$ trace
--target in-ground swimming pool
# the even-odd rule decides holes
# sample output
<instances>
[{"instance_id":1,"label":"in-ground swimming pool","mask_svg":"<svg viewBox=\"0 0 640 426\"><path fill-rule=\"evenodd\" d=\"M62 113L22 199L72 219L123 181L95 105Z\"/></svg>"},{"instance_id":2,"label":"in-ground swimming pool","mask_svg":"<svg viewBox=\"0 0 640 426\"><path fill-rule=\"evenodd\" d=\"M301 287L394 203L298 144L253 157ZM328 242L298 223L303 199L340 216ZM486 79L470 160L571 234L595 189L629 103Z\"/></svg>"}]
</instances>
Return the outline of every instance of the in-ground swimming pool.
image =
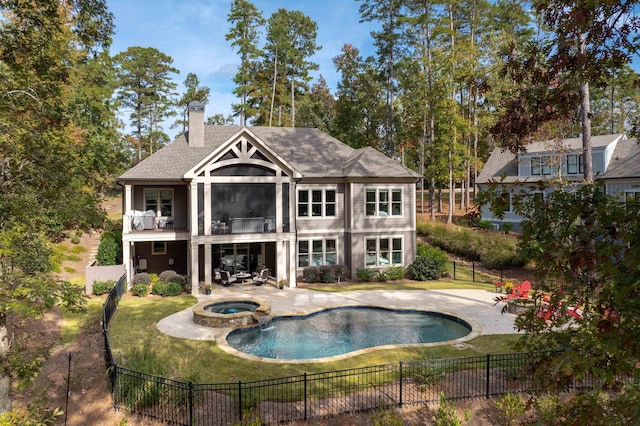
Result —
<instances>
[{"instance_id":1,"label":"in-ground swimming pool","mask_svg":"<svg viewBox=\"0 0 640 426\"><path fill-rule=\"evenodd\" d=\"M331 357L378 346L442 342L460 338L469 334L472 327L465 321L453 316L441 313L412 310L395 310L377 307L345 307L326 310L306 316L286 317L276 317L268 327L257 327L232 331L226 338L228 344L236 350L259 357L276 359L299 360Z\"/></svg>"}]
</instances>

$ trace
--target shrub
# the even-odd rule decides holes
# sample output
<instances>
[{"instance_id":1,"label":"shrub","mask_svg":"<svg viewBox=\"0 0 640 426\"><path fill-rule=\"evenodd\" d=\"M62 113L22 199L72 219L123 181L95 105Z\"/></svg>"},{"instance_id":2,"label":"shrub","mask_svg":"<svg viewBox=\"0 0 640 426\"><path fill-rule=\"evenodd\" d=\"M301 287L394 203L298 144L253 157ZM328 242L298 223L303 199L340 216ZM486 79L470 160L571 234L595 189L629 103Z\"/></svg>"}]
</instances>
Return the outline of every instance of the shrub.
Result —
<instances>
[{"instance_id":1,"label":"shrub","mask_svg":"<svg viewBox=\"0 0 640 426\"><path fill-rule=\"evenodd\" d=\"M303 280L304 282L315 283L320 282L320 272L319 267L315 267L311 266L310 267L306 267L303 271Z\"/></svg>"},{"instance_id":2,"label":"shrub","mask_svg":"<svg viewBox=\"0 0 640 426\"><path fill-rule=\"evenodd\" d=\"M113 280L108 280L104 281L94 281L93 286L93 293L96 295L102 295L108 293L115 285L115 281Z\"/></svg>"},{"instance_id":3,"label":"shrub","mask_svg":"<svg viewBox=\"0 0 640 426\"><path fill-rule=\"evenodd\" d=\"M173 270L165 270L158 275L159 280L166 283L172 280L172 278L176 277L178 274Z\"/></svg>"},{"instance_id":4,"label":"shrub","mask_svg":"<svg viewBox=\"0 0 640 426\"><path fill-rule=\"evenodd\" d=\"M482 229L487 230L493 229L492 228L492 222L488 220L481 220L477 222L477 226Z\"/></svg>"},{"instance_id":5,"label":"shrub","mask_svg":"<svg viewBox=\"0 0 640 426\"><path fill-rule=\"evenodd\" d=\"M514 226L514 224L510 222L504 222L502 225L502 229L505 234L509 234L513 228Z\"/></svg>"},{"instance_id":6,"label":"shrub","mask_svg":"<svg viewBox=\"0 0 640 426\"><path fill-rule=\"evenodd\" d=\"M153 294L165 297L170 296L177 296L181 294L184 290L183 286L178 283L173 281L166 283L159 281L154 283L152 287L152 292Z\"/></svg>"},{"instance_id":7,"label":"shrub","mask_svg":"<svg viewBox=\"0 0 640 426\"><path fill-rule=\"evenodd\" d=\"M186 279L186 278L181 275L177 274L169 280L169 282L173 282L178 284L184 288L185 288L186 284L187 284Z\"/></svg>"},{"instance_id":8,"label":"shrub","mask_svg":"<svg viewBox=\"0 0 640 426\"><path fill-rule=\"evenodd\" d=\"M132 288L132 294L139 297L143 297L147 295L149 290L148 291L148 286L145 284L134 284Z\"/></svg>"},{"instance_id":9,"label":"shrub","mask_svg":"<svg viewBox=\"0 0 640 426\"><path fill-rule=\"evenodd\" d=\"M409 268L409 274L412 279L419 281L436 280L444 276L446 272L446 265L447 259L446 254L437 248L433 248L434 250L430 255L417 257L413 263Z\"/></svg>"},{"instance_id":10,"label":"shrub","mask_svg":"<svg viewBox=\"0 0 640 426\"><path fill-rule=\"evenodd\" d=\"M361 280L367 282L371 282L375 280L379 274L378 271L373 269L360 268L356 270L356 276Z\"/></svg>"},{"instance_id":11,"label":"shrub","mask_svg":"<svg viewBox=\"0 0 640 426\"><path fill-rule=\"evenodd\" d=\"M133 282L135 284L141 284L150 285L151 283L151 275L145 272L141 272L143 273L137 273L134 275Z\"/></svg>"},{"instance_id":12,"label":"shrub","mask_svg":"<svg viewBox=\"0 0 640 426\"><path fill-rule=\"evenodd\" d=\"M495 406L501 411L502 416L504 420L504 424L508 426L515 424L515 421L517 417L525 413L526 409L525 404L521 399L520 395L508 393L500 397L498 401L495 402Z\"/></svg>"},{"instance_id":13,"label":"shrub","mask_svg":"<svg viewBox=\"0 0 640 426\"><path fill-rule=\"evenodd\" d=\"M101 236L100 243L96 257L99 264L103 266L122 264L122 233L118 230L113 230L109 231L104 231Z\"/></svg>"},{"instance_id":14,"label":"shrub","mask_svg":"<svg viewBox=\"0 0 640 426\"><path fill-rule=\"evenodd\" d=\"M79 244L80 243L80 239L79 237L74 235L71 239L71 243L75 244Z\"/></svg>"},{"instance_id":15,"label":"shrub","mask_svg":"<svg viewBox=\"0 0 640 426\"><path fill-rule=\"evenodd\" d=\"M401 266L393 266L388 268L383 272L388 280L399 280L404 278L406 273L405 267Z\"/></svg>"}]
</instances>

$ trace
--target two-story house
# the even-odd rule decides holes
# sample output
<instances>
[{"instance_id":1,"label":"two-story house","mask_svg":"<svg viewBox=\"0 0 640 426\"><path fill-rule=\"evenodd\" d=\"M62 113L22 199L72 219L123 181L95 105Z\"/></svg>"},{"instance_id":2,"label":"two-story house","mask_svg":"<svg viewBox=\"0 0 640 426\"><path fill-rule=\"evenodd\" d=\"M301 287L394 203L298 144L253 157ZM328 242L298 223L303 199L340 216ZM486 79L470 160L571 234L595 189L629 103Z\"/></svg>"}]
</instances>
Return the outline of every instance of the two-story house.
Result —
<instances>
[{"instance_id":1,"label":"two-story house","mask_svg":"<svg viewBox=\"0 0 640 426\"><path fill-rule=\"evenodd\" d=\"M566 183L578 185L583 181L584 163L582 139L578 137L555 141L547 141L535 142L526 146L526 152L517 155L499 148L494 149L476 182L480 191L484 190L492 182L501 185L504 191L507 210L502 220L494 217L488 206L482 206L481 219L490 221L499 226L506 221L518 226L522 218L512 211L510 197L516 191L545 194L534 184L544 181L559 179ZM635 139L627 139L624 134L592 136L592 163L594 180L603 180L607 194L624 198L640 198L640 146Z\"/></svg>"},{"instance_id":2,"label":"two-story house","mask_svg":"<svg viewBox=\"0 0 640 426\"><path fill-rule=\"evenodd\" d=\"M306 266L339 264L347 266L353 277L358 268L383 268L394 265L408 266L416 257L415 185L419 175L371 148L354 149L317 129L223 126L204 125L204 105L193 102L189 108L189 131L123 174L119 180L123 188L123 256L129 283L137 271L156 272L171 269L188 277L194 294L202 284L215 283L217 271L226 270L233 274L254 271L258 265L265 264L277 280L285 279L293 288Z\"/></svg>"}]
</instances>

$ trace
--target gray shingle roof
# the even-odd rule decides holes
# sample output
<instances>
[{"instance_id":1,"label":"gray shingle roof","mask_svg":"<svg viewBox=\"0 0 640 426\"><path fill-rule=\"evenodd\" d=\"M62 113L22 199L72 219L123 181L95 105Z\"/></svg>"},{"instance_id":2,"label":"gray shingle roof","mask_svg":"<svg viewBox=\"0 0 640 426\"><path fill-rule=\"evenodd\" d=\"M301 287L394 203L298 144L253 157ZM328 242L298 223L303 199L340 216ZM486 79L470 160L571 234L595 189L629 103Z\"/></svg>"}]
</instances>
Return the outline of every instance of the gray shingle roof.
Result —
<instances>
[{"instance_id":1,"label":"gray shingle roof","mask_svg":"<svg viewBox=\"0 0 640 426\"><path fill-rule=\"evenodd\" d=\"M401 165L396 161L385 156L372 148L354 149L318 129L267 127L247 127L254 135L304 177L386 177L419 179L420 175ZM243 129L241 126L205 126L204 139L204 148L189 147L187 143L188 134L181 136L137 165L123 174L119 179L126 180L146 179L159 180L173 180L182 179L186 173L228 140Z\"/></svg>"},{"instance_id":2,"label":"gray shingle roof","mask_svg":"<svg viewBox=\"0 0 640 426\"><path fill-rule=\"evenodd\" d=\"M625 140L619 141L613 154L604 178L607 179L634 178L640 178L640 142L636 139Z\"/></svg>"},{"instance_id":3,"label":"gray shingle roof","mask_svg":"<svg viewBox=\"0 0 640 426\"><path fill-rule=\"evenodd\" d=\"M591 136L592 148L604 148L614 141L618 140L614 154L603 178L640 177L640 150L635 140L631 141L625 139L623 134L613 134L611 135ZM514 154L501 148L495 148L478 177L477 182L481 184L493 180L508 183L513 183L524 178L518 178L518 159ZM526 154L550 152L559 144L555 141L539 141L526 145ZM562 148L568 151L582 151L582 138L570 138L562 140ZM540 176L528 179L540 180Z\"/></svg>"}]
</instances>

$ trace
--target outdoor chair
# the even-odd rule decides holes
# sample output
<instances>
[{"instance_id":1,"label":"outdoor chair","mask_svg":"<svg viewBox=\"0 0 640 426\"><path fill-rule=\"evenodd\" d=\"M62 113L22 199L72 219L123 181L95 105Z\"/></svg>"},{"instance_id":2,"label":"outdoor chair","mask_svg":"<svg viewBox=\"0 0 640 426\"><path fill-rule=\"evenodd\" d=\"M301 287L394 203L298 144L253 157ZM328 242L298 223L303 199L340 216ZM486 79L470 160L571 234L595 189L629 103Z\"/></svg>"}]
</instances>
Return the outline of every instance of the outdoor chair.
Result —
<instances>
[{"instance_id":1,"label":"outdoor chair","mask_svg":"<svg viewBox=\"0 0 640 426\"><path fill-rule=\"evenodd\" d=\"M237 279L234 275L232 275L227 271L223 270L222 272L221 270L221 279L222 285L226 287L233 286L233 283L238 280Z\"/></svg>"},{"instance_id":2,"label":"outdoor chair","mask_svg":"<svg viewBox=\"0 0 640 426\"><path fill-rule=\"evenodd\" d=\"M514 287L512 293L507 295L506 299L521 298L529 298L528 294L531 289L531 285L530 281L526 280L519 285Z\"/></svg>"},{"instance_id":3,"label":"outdoor chair","mask_svg":"<svg viewBox=\"0 0 640 426\"><path fill-rule=\"evenodd\" d=\"M253 279L255 284L259 286L262 285L266 284L269 278L270 273L269 269L265 268L264 267L258 274L254 274Z\"/></svg>"}]
</instances>

